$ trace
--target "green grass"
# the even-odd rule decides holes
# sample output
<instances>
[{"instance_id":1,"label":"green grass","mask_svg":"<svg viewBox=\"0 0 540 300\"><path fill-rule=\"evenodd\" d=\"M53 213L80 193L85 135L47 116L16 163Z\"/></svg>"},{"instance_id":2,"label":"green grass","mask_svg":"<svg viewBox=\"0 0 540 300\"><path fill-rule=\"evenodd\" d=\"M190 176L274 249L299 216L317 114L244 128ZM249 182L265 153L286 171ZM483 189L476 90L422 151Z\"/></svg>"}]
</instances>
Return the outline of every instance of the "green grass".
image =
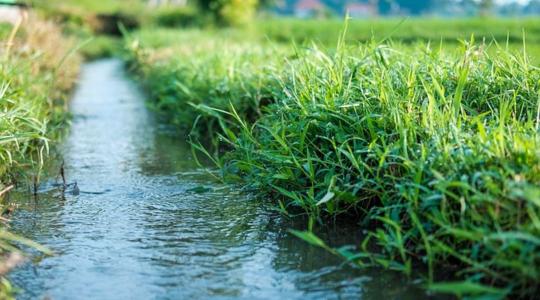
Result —
<instances>
[{"instance_id":1,"label":"green grass","mask_svg":"<svg viewBox=\"0 0 540 300\"><path fill-rule=\"evenodd\" d=\"M414 56L395 52L390 48L362 47L353 55L342 53L329 55L317 51L306 55L298 62L291 65L291 73L282 81L289 92L252 127L240 125L241 134L228 136L227 140L233 150L222 159L225 175L239 178L246 185L275 197L286 210L301 210L320 222L327 216L359 215L361 224L370 231L362 246L363 255L352 259L362 265L380 265L412 274L412 265L419 260L428 266L430 283L441 271L456 268L458 278L496 287L523 297L538 293L540 248L538 214L540 154L538 148L539 71L528 64L523 58L502 52L493 57L473 47L466 49L459 59L419 53ZM372 253L373 246L380 249Z\"/></svg>"},{"instance_id":2,"label":"green grass","mask_svg":"<svg viewBox=\"0 0 540 300\"><path fill-rule=\"evenodd\" d=\"M253 121L262 116L261 107L275 97L274 92L279 91L279 86L272 76L276 67L285 62L281 57L290 51L279 46L256 43L242 40L238 32L231 31L229 36L224 37L222 32L204 34L199 30L184 31L151 29L140 32L133 37L136 41L130 44L131 59L138 72L139 76L153 100L155 109L165 113L170 122L187 131L188 131L197 120L200 126L192 133L205 138L212 136L220 127L218 114L207 108L227 109L230 102L247 117ZM158 48L158 51L148 51L149 48ZM233 46L229 42L233 39L237 41ZM200 116L202 110L208 113Z\"/></svg>"},{"instance_id":3,"label":"green grass","mask_svg":"<svg viewBox=\"0 0 540 300\"><path fill-rule=\"evenodd\" d=\"M31 166L39 166L48 147L47 139L48 129L55 121L60 120L67 105L65 97L68 91L74 82L74 76L78 68L78 58L68 54L75 45L64 38L57 27L53 23L33 20L20 30L15 37L12 48L5 46L2 52L0 72L0 142L2 146L0 153L0 182L11 182ZM11 32L6 30L2 35L2 40L8 40Z\"/></svg>"},{"instance_id":4,"label":"green grass","mask_svg":"<svg viewBox=\"0 0 540 300\"><path fill-rule=\"evenodd\" d=\"M349 22L348 34L346 38L349 43L369 41L373 39L377 41L388 39L409 43L419 41L437 43L441 41L448 43L455 43L459 40L468 40L473 34L478 41L485 39L489 41L494 40L502 44L508 42L521 44L525 34L527 42L533 44L540 44L540 25L537 18L507 19L474 18L466 19L454 19L404 18L402 19L379 19L353 20ZM334 44L342 29L343 22L339 20L332 20L269 19L258 22L256 26L260 32L271 39L288 43L292 40L299 42L315 40L319 43L330 45Z\"/></svg>"},{"instance_id":5,"label":"green grass","mask_svg":"<svg viewBox=\"0 0 540 300\"><path fill-rule=\"evenodd\" d=\"M144 8L144 1L138 0L102 0L98 1L90 0L36 0L33 4L39 7L46 7L50 9L56 9L60 7L79 10L89 13L112 13L120 11L130 11Z\"/></svg>"},{"instance_id":6,"label":"green grass","mask_svg":"<svg viewBox=\"0 0 540 300\"><path fill-rule=\"evenodd\" d=\"M396 38L422 35L406 31L397 33L391 41L345 44L344 40L355 42L359 24L352 23L352 37L343 38L337 48L308 43L293 47L254 32L239 31L142 31L129 38L130 60L151 93L153 105L166 114L171 122L183 128L191 128L192 140L211 135L221 151L213 158L226 180L239 183L280 206L284 213L307 214L311 220L308 227L335 218L354 219L368 234L356 253L340 249L331 249L308 232L296 234L315 245L324 247L362 266L381 266L412 274L418 264L427 267L426 283L434 292L450 292L461 296L532 297L540 292L540 188L540 154L538 150L540 118L540 71L528 52L512 38L509 43L455 42L426 44L425 39ZM315 32L303 34L317 40L329 39L328 26L319 26L318 32L308 24ZM526 46L534 51L539 48L533 35ZM455 25L452 35L470 36ZM503 20L500 27L520 22ZM483 30L499 23L493 19ZM471 21L471 27L482 25L480 21ZM208 154L199 143L194 148ZM431 28L434 20L424 24Z\"/></svg>"},{"instance_id":7,"label":"green grass","mask_svg":"<svg viewBox=\"0 0 540 300\"><path fill-rule=\"evenodd\" d=\"M4 277L10 270L23 262L24 258L21 250L25 245L49 254L48 250L28 240L9 233L5 221L10 217L9 212L14 208L13 204L4 202L4 196L16 185L21 186L39 181L41 167L48 154L50 138L64 119L67 106L66 98L68 91L73 85L79 62L77 56L70 56L70 50L74 45L62 36L58 27L51 23L32 19L11 39L11 28L0 31L0 39L7 42L0 51L0 211L2 211L2 222L0 222L0 283L0 299L13 299L15 290Z\"/></svg>"},{"instance_id":8,"label":"green grass","mask_svg":"<svg viewBox=\"0 0 540 300\"><path fill-rule=\"evenodd\" d=\"M106 36L96 36L94 37L88 37L85 41L84 45L81 47L79 52L85 59L89 60L93 60L101 58L112 57L120 55L122 51L123 46L123 42L121 38Z\"/></svg>"}]
</instances>

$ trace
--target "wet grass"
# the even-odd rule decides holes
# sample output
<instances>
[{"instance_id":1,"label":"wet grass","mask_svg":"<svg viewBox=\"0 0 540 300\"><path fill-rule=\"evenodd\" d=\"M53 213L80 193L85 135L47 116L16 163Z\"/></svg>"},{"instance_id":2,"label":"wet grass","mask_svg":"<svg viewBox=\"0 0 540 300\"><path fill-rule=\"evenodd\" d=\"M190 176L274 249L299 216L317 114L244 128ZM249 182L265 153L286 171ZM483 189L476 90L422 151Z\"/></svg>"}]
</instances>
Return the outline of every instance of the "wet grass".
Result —
<instances>
[{"instance_id":1,"label":"wet grass","mask_svg":"<svg viewBox=\"0 0 540 300\"><path fill-rule=\"evenodd\" d=\"M128 40L132 63L151 92L154 106L165 113L172 122L182 127L194 126L191 132L193 140L212 135L223 151L212 157L226 180L239 183L278 204L284 213L303 213L310 217L308 229L335 218L354 218L368 235L356 251L329 248L309 232L296 232L300 237L362 266L380 266L412 274L416 265L427 266L426 284L432 291L453 293L457 295L528 298L539 293L540 273L540 230L538 129L540 125L540 71L523 44L474 41L432 44L391 41L381 43L374 39L367 43L347 45L345 35L333 49L308 42L302 46L287 46L264 39L247 39L237 32L168 31L139 32ZM453 282L437 283L449 274ZM195 148L207 154L206 149L195 142Z\"/></svg>"}]
</instances>

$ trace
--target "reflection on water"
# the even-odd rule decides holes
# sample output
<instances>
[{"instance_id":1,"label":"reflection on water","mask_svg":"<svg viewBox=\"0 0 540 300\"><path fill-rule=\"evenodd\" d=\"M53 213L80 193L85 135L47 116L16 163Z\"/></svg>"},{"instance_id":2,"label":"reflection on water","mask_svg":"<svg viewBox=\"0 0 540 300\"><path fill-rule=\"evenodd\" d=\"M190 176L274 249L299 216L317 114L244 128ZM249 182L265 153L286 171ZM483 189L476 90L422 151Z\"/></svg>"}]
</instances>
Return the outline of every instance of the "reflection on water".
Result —
<instances>
[{"instance_id":1,"label":"reflection on water","mask_svg":"<svg viewBox=\"0 0 540 300\"><path fill-rule=\"evenodd\" d=\"M159 126L145 107L142 95L135 85L125 78L120 61L104 60L89 64L84 69L80 84L73 101L72 110L75 116L71 131L62 149L68 182L78 182L81 192L79 196L67 195L63 198L50 182L44 185L38 199L19 194L21 207L14 218L13 229L55 250L57 255L21 268L9 276L15 284L25 290L18 298L24 299L50 297L54 299L140 299L212 298L279 299L303 298L346 299L418 298L426 296L398 276L389 272L359 270L344 264L338 259L291 236L287 231L293 224L247 196L218 185L196 167L186 144ZM323 237L341 237L334 244L353 243L360 233L353 228L341 233L327 228ZM193 189L201 186L210 187L207 193L194 193Z\"/></svg>"}]
</instances>

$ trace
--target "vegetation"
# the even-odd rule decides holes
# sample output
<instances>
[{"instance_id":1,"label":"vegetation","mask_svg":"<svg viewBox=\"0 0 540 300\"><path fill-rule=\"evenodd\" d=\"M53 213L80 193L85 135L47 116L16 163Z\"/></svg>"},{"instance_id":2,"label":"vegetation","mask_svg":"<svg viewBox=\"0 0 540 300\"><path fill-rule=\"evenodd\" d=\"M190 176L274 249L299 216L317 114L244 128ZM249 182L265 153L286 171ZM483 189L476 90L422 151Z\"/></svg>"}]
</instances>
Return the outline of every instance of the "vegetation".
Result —
<instances>
[{"instance_id":1,"label":"vegetation","mask_svg":"<svg viewBox=\"0 0 540 300\"><path fill-rule=\"evenodd\" d=\"M501 44L512 43L522 44L525 36L526 42L532 45L540 45L540 26L536 18L510 19L490 19L480 18L458 19L417 18L405 19L394 19L390 18L377 20L358 20L350 21L348 34L346 38L349 43L370 41L374 39L378 41L389 39L403 43L430 42L435 46L442 42L446 44L456 44L461 40L468 40L473 34L479 42L484 39L488 42L496 41ZM334 45L337 37L342 29L342 22L333 19L321 20L275 19L269 19L258 22L256 26L262 34L273 40L288 43L292 40L300 43L313 40L328 45Z\"/></svg>"},{"instance_id":2,"label":"vegetation","mask_svg":"<svg viewBox=\"0 0 540 300\"><path fill-rule=\"evenodd\" d=\"M50 127L60 120L63 113L67 107L66 97L67 93L73 84L78 70L78 58L70 52L76 46L63 37L60 30L53 23L35 20L30 20L12 40L8 35L3 37L7 42L2 51L2 61L0 77L1 94L0 111L1 117L0 136L2 136L2 150L0 154L0 175L3 182L12 181L19 170L28 168L29 159L37 163L42 160L41 156L47 152L47 140L46 136ZM59 43L64 46L59 50ZM16 32L12 31L9 35Z\"/></svg>"},{"instance_id":3,"label":"vegetation","mask_svg":"<svg viewBox=\"0 0 540 300\"><path fill-rule=\"evenodd\" d=\"M203 20L205 19L201 17L198 10L192 6L179 8L177 7L163 7L159 8L152 12L152 19L153 23L160 27L187 27L202 26L204 25Z\"/></svg>"},{"instance_id":4,"label":"vegetation","mask_svg":"<svg viewBox=\"0 0 540 300\"><path fill-rule=\"evenodd\" d=\"M195 30L184 32L167 30L149 33L144 30L129 40L131 61L153 96L154 105L168 115L171 121L180 126L193 126L192 139L213 135L223 152L211 158L221 169L226 180L240 183L277 202L285 214L303 212L310 217L310 225L333 218L355 219L368 234L356 253L345 249L328 249L361 265L379 265L411 274L415 264L425 265L429 271L426 279L434 291L471 295L531 297L539 292L540 270L539 176L540 154L537 150L539 121L540 71L523 48L509 42L500 45L474 41L444 44L409 43L407 30L384 42L377 38L347 46L342 36L336 50L312 44L290 47L241 31L204 32ZM332 34L320 28L321 36L315 31L298 33L308 39L325 39ZM435 284L445 272L461 282ZM327 246L309 233L296 234L319 246ZM454 37L461 37L460 21L454 24ZM352 24L352 35L362 32ZM199 143L196 148L210 155ZM428 20L423 26L432 26L434 21Z\"/></svg>"},{"instance_id":5,"label":"vegetation","mask_svg":"<svg viewBox=\"0 0 540 300\"><path fill-rule=\"evenodd\" d=\"M332 20L265 20L255 23L252 29L170 29L174 27L208 27L208 23L240 25L250 21L259 1L199 1L199 6L180 9L163 8L144 14L141 2L57 1L39 10L45 17L62 21L64 31L80 40L95 39L84 52L88 59L110 55L118 51L118 22L132 29L145 27L127 38L128 61L151 95L153 107L164 114L170 122L190 133L194 148L208 156L221 168L224 179L244 186L275 202L285 214L303 214L309 216L308 232L293 232L305 240L363 266L381 266L411 274L417 265L427 267L426 281L430 290L470 296L512 297L529 298L540 293L540 154L538 150L540 118L540 69L531 54L540 52L540 28L535 19L510 20L488 19L444 20L427 19L364 21L349 22L348 34L340 35L343 24ZM0 72L0 196L8 190L15 178L28 177L37 181L40 167L47 152L50 129L61 122L66 106L65 96L75 78L77 59L68 54L73 46L51 22L30 23L21 33L1 26L0 33L8 43L3 48ZM310 232L313 226L337 218L355 220L367 235L358 249L331 249ZM0 237L0 253L5 259L0 266L1 276L20 260L14 242L36 245L5 232ZM10 296L9 283L3 283L6 298ZM212 140L211 152L200 144Z\"/></svg>"},{"instance_id":6,"label":"vegetation","mask_svg":"<svg viewBox=\"0 0 540 300\"><path fill-rule=\"evenodd\" d=\"M274 71L273 67L280 64L282 56L286 56L287 50L251 42L241 42L241 34L228 38L215 34L205 34L198 29L182 33L169 30L138 32L137 37L141 39L134 42L131 46L132 61L152 98L156 100L154 103L156 110L170 112L166 115L170 122L188 131L198 118L199 125L194 133L205 139L213 136L220 127L218 114L210 110L208 115L199 116L200 110L210 108L227 109L230 103L244 116L253 121L262 116L261 108L276 96L272 94L279 90L279 84L273 77ZM150 45L163 48L156 51L147 51ZM238 42L232 45L229 43L233 38ZM174 40L174 45L167 44Z\"/></svg>"},{"instance_id":7,"label":"vegetation","mask_svg":"<svg viewBox=\"0 0 540 300\"><path fill-rule=\"evenodd\" d=\"M70 52L75 45L65 38L58 27L50 22L41 21L33 17L19 30L18 25L13 28L3 25L0 31L1 40L7 42L2 45L0 55L0 201L13 188L13 184L25 178L31 183L39 180L40 169L49 149L49 139L54 127L60 124L64 118L67 106L66 97L76 77L79 59ZM4 276L13 268L26 259L18 248L24 244L48 253L46 249L30 241L7 232L7 222L13 207L3 201L0 207L2 214L0 221L0 273L2 277L0 285L0 298L9 299L13 297L14 290Z\"/></svg>"},{"instance_id":8,"label":"vegetation","mask_svg":"<svg viewBox=\"0 0 540 300\"><path fill-rule=\"evenodd\" d=\"M41 9L58 10L64 9L81 12L86 12L86 14L113 13L121 11L135 11L144 7L144 2L139 0L103 0L99 1L87 0L34 0L33 4Z\"/></svg>"}]
</instances>

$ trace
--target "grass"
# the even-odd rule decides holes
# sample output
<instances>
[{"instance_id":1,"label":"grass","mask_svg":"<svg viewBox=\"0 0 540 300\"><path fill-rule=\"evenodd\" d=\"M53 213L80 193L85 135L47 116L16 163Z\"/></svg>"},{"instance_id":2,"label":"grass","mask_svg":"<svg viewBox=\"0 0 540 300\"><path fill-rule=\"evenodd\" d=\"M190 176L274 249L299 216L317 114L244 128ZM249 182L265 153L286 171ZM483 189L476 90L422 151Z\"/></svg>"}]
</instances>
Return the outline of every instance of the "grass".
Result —
<instances>
[{"instance_id":1,"label":"grass","mask_svg":"<svg viewBox=\"0 0 540 300\"><path fill-rule=\"evenodd\" d=\"M142 9L145 7L144 2L139 0L103 0L99 1L89 0L36 0L33 5L40 7L47 7L52 10L57 9L67 9L71 10L84 11L88 13L112 13L120 11Z\"/></svg>"},{"instance_id":2,"label":"grass","mask_svg":"<svg viewBox=\"0 0 540 300\"><path fill-rule=\"evenodd\" d=\"M4 198L17 182L26 181L31 184L39 181L41 167L48 153L49 141L55 130L64 120L67 107L66 97L74 82L78 69L79 60L77 55L71 55L71 49L75 45L65 38L55 24L31 17L19 30L3 25L0 34L1 40L5 41L0 48L0 194L2 216L0 218L0 299L13 299L15 290L3 276L26 259L21 251L21 246L30 246L49 254L48 250L30 241L7 232L7 223L14 205L4 202Z\"/></svg>"},{"instance_id":3,"label":"grass","mask_svg":"<svg viewBox=\"0 0 540 300\"><path fill-rule=\"evenodd\" d=\"M538 150L538 70L530 67L523 58L505 54L493 57L472 47L465 50L461 59L449 59L435 55L414 56L403 55L384 48L360 49L360 55L351 56L340 54L329 56L319 52L304 57L285 83L289 93L252 127L242 127L241 134L227 138L234 150L225 157L224 170L260 191L276 195L285 209L300 209L321 222L324 216L357 215L369 233L362 246L363 255L352 259L362 265L380 265L411 274L413 264L419 260L427 265L429 270L428 282L432 282L440 271L455 268L458 278L478 280L473 283L501 287L500 293L510 292L522 297L538 293L539 231L538 181L539 155ZM379 51L386 51L386 57L378 56ZM372 246L379 248L374 254Z\"/></svg>"},{"instance_id":4,"label":"grass","mask_svg":"<svg viewBox=\"0 0 540 300\"><path fill-rule=\"evenodd\" d=\"M2 139L2 150L0 154L0 175L3 182L8 182L14 179L14 174L27 167L28 158L33 157L33 161L39 162L42 158L35 156L46 152L48 128L56 121L60 121L61 117L67 106L66 97L68 92L74 83L78 69L78 59L69 52L76 46L65 39L58 28L52 23L42 21L30 20L14 39L9 53L8 46L4 46L2 54L2 65L0 69L0 95L2 100L0 104L0 135Z\"/></svg>"},{"instance_id":5,"label":"grass","mask_svg":"<svg viewBox=\"0 0 540 300\"><path fill-rule=\"evenodd\" d=\"M279 205L285 213L306 213L311 219L308 227L337 218L354 219L368 234L357 252L329 248L309 232L295 234L362 266L381 266L412 274L418 264L427 267L426 285L433 291L454 293L460 296L532 297L540 292L540 207L538 133L540 122L540 71L528 52L512 38L505 43L475 41L428 44L423 36L413 43L406 37L419 35L405 30L386 42L369 38L368 42L347 44L350 35L342 37L336 48L309 42L294 47L283 44L281 38L252 37L249 32L221 31L143 31L129 39L130 58L141 79L151 91L154 106L165 113L173 123L185 128L193 125L192 139L212 135L222 151L212 157L226 180L239 183ZM303 33L309 39L322 40L335 35L327 32L328 26L320 25L318 31ZM452 36L462 35L462 21L456 21ZM359 28L354 22L351 27L354 42ZM522 21L503 20L500 24L518 24ZM527 48L536 48L533 34ZM482 21L471 21L471 27L483 25ZM492 19L484 30L499 23ZM209 154L199 143L195 148ZM496 33L495 42L503 35ZM431 27L434 21L423 23Z\"/></svg>"},{"instance_id":6,"label":"grass","mask_svg":"<svg viewBox=\"0 0 540 300\"><path fill-rule=\"evenodd\" d=\"M282 60L276 53L287 53L288 49L241 40L240 35L232 31L230 37L223 37L219 33L204 35L199 29L180 33L174 30L144 30L133 37L136 41L129 45L132 62L152 98L155 110L168 112L166 116L170 122L187 131L197 121L200 125L194 133L203 138L211 137L220 127L220 118L215 117L219 114L209 108L227 109L230 102L247 117L253 121L262 116L261 108L271 99L275 98L274 92L279 90L279 84L273 78L274 69ZM161 48L157 51L148 51L148 48ZM232 38L238 42L233 45L229 44ZM202 110L207 111L206 115L198 116ZM174 45L170 45L171 40L175 41Z\"/></svg>"},{"instance_id":7,"label":"grass","mask_svg":"<svg viewBox=\"0 0 540 300\"><path fill-rule=\"evenodd\" d=\"M79 49L78 53L88 60L92 60L107 57L117 56L122 49L122 41L120 32L118 29L118 24L122 24L129 29L137 27L142 23L146 23L150 22L151 17L147 7L144 1L136 0L112 0L98 1L76 0L50 0L44 1L39 0L34 1L33 10L43 19L56 22L61 29L64 35L77 40L78 44L85 45Z\"/></svg>"},{"instance_id":8,"label":"grass","mask_svg":"<svg viewBox=\"0 0 540 300\"><path fill-rule=\"evenodd\" d=\"M121 38L106 36L100 36L88 37L84 40L81 39L84 44L78 52L87 60L94 60L102 58L112 57L120 55L122 51L123 46L123 42Z\"/></svg>"},{"instance_id":9,"label":"grass","mask_svg":"<svg viewBox=\"0 0 540 300\"><path fill-rule=\"evenodd\" d=\"M460 40L468 40L473 34L478 41L485 39L489 41L495 40L502 44L508 42L522 44L524 32L527 37L527 42L531 44L540 44L540 26L536 18L509 19L475 18L460 19L422 18L411 18L391 19L376 19L350 20L346 39L348 43L365 42L374 39L378 41L389 39L406 43L410 43L419 41L437 43L441 41L447 43L456 44ZM277 19L268 19L258 22L256 26L258 30L270 39L287 43L293 40L300 42L310 41L314 40L320 43L333 46L342 29L342 22L331 19L325 20Z\"/></svg>"}]
</instances>

